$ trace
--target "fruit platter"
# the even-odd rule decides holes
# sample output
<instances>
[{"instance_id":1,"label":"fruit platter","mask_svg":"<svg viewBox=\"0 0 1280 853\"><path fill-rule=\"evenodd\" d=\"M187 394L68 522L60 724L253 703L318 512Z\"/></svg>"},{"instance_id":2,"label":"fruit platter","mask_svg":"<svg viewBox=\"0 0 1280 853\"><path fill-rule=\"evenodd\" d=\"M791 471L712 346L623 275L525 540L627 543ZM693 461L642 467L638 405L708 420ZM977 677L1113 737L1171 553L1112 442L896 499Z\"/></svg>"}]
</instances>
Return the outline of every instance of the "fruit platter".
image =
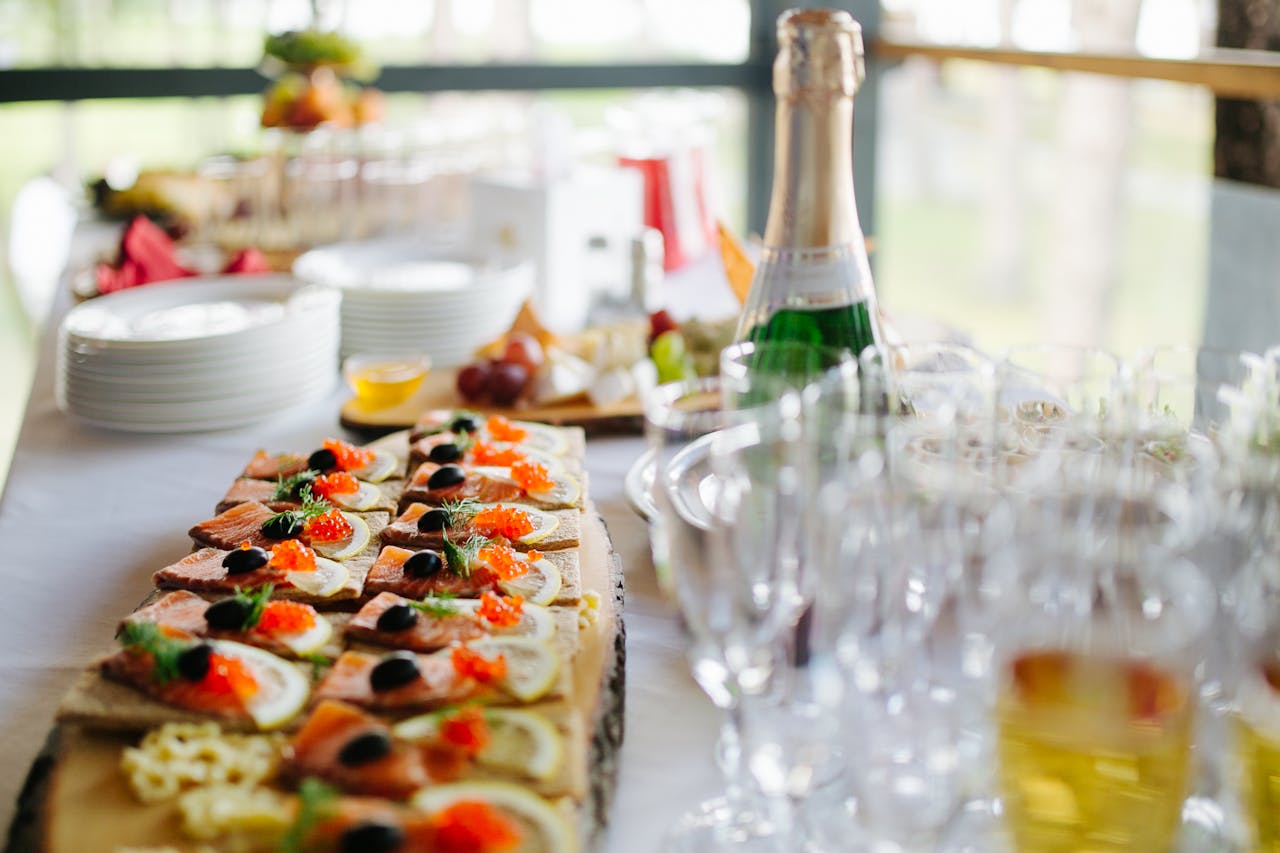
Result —
<instances>
[{"instance_id":1,"label":"fruit platter","mask_svg":"<svg viewBox=\"0 0 1280 853\"><path fill-rule=\"evenodd\" d=\"M189 528L193 549L150 567L152 590L103 642L103 657L87 665L61 705L46 762L37 764L22 807L29 815L15 848L57 851L110 850L575 851L595 848L613 783L611 770L621 735L621 572L585 487L583 431L448 409L423 413L410 429L361 447L333 437L317 448L247 451L245 465L224 484L210 484L210 514Z\"/></svg>"},{"instance_id":2,"label":"fruit platter","mask_svg":"<svg viewBox=\"0 0 1280 853\"><path fill-rule=\"evenodd\" d=\"M426 372L416 384L406 388L399 377L399 363L388 362L387 383L395 383L403 395L392 399L379 388L357 388L357 393L342 409L342 424L357 431L384 431L409 427L425 409L460 405L481 412L563 425L577 425L596 431L631 431L639 428L644 393L658 384L717 373L719 351L731 341L737 317L712 322L696 319L679 322L662 309L647 316L571 334L555 334L543 326L530 306L525 305L507 332L479 349L472 361L458 368Z\"/></svg>"}]
</instances>

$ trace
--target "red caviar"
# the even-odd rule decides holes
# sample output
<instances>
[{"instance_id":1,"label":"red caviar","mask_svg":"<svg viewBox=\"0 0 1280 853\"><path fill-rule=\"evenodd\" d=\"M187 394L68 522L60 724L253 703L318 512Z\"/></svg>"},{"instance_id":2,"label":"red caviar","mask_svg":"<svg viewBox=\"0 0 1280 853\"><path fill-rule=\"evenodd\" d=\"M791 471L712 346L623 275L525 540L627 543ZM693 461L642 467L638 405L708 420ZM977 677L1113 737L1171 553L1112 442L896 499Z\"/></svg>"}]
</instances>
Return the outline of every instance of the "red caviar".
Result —
<instances>
[{"instance_id":1,"label":"red caviar","mask_svg":"<svg viewBox=\"0 0 1280 853\"><path fill-rule=\"evenodd\" d=\"M275 545L272 550L269 565L274 568L284 571L314 571L316 567L315 554L310 548L297 540L286 540Z\"/></svg>"},{"instance_id":2,"label":"red caviar","mask_svg":"<svg viewBox=\"0 0 1280 853\"><path fill-rule=\"evenodd\" d=\"M472 706L462 709L444 718L440 726L440 738L450 744L461 748L470 755L475 755L484 750L490 740L490 730L479 708Z\"/></svg>"},{"instance_id":3,"label":"red caviar","mask_svg":"<svg viewBox=\"0 0 1280 853\"><path fill-rule=\"evenodd\" d=\"M544 466L537 462L529 460L522 460L510 466L511 478L527 492L535 492L549 490L555 485Z\"/></svg>"},{"instance_id":4,"label":"red caviar","mask_svg":"<svg viewBox=\"0 0 1280 853\"><path fill-rule=\"evenodd\" d=\"M478 550L477 558L485 563L503 580L511 580L528 572L528 564L519 558L514 550L507 545L495 544ZM535 558L529 556L530 562ZM530 552L530 556L537 553Z\"/></svg>"},{"instance_id":5,"label":"red caviar","mask_svg":"<svg viewBox=\"0 0 1280 853\"><path fill-rule=\"evenodd\" d=\"M482 594L481 603L477 611L481 617L496 627L503 628L510 628L520 623L522 617L524 600L522 596L516 595L506 596L487 591Z\"/></svg>"},{"instance_id":6,"label":"red caviar","mask_svg":"<svg viewBox=\"0 0 1280 853\"><path fill-rule=\"evenodd\" d=\"M434 831L434 843L431 849L440 853L508 853L518 848L523 839L523 832L519 824L486 802L460 800L431 816L430 825Z\"/></svg>"},{"instance_id":7,"label":"red caviar","mask_svg":"<svg viewBox=\"0 0 1280 853\"><path fill-rule=\"evenodd\" d=\"M300 633L310 629L316 625L316 614L315 609L303 603L281 600L274 600L266 603L256 627L258 631L269 634L282 633Z\"/></svg>"},{"instance_id":8,"label":"red caviar","mask_svg":"<svg viewBox=\"0 0 1280 853\"><path fill-rule=\"evenodd\" d=\"M486 429L490 437L497 441L518 442L525 440L528 436L528 431L522 427L517 426L506 418L498 415L493 415L487 419Z\"/></svg>"},{"instance_id":9,"label":"red caviar","mask_svg":"<svg viewBox=\"0 0 1280 853\"><path fill-rule=\"evenodd\" d=\"M311 481L312 495L317 498L329 500L336 495L344 495L356 493L359 489L359 484L355 477L343 471L320 476Z\"/></svg>"},{"instance_id":10,"label":"red caviar","mask_svg":"<svg viewBox=\"0 0 1280 853\"><path fill-rule=\"evenodd\" d=\"M513 540L532 532L536 528L528 512L518 508L499 505L486 507L475 514L470 521L471 527L483 536L501 536Z\"/></svg>"},{"instance_id":11,"label":"red caviar","mask_svg":"<svg viewBox=\"0 0 1280 853\"><path fill-rule=\"evenodd\" d=\"M233 695L242 702L252 697L258 690L258 682L245 663L237 658L214 653L209 657L209 668L204 678L200 683L202 689L215 695Z\"/></svg>"},{"instance_id":12,"label":"red caviar","mask_svg":"<svg viewBox=\"0 0 1280 853\"><path fill-rule=\"evenodd\" d=\"M337 468L342 471L356 471L366 467L374 461L376 455L373 451L357 447L347 442L336 439L325 439L322 444L324 448L333 452L337 462Z\"/></svg>"},{"instance_id":13,"label":"red caviar","mask_svg":"<svg viewBox=\"0 0 1280 853\"><path fill-rule=\"evenodd\" d=\"M508 467L526 458L525 454L513 446L502 447L477 440L471 449L470 453L473 462L478 465L488 465Z\"/></svg>"},{"instance_id":14,"label":"red caviar","mask_svg":"<svg viewBox=\"0 0 1280 853\"><path fill-rule=\"evenodd\" d=\"M311 542L338 542L350 537L353 532L353 527L340 511L335 509L313 518L307 522L304 528L304 534Z\"/></svg>"},{"instance_id":15,"label":"red caviar","mask_svg":"<svg viewBox=\"0 0 1280 853\"><path fill-rule=\"evenodd\" d=\"M505 677L507 673L507 664L505 656L500 654L491 659L484 656L465 645L458 645L452 649L450 657L453 668L459 676L471 678L483 684L487 684Z\"/></svg>"}]
</instances>

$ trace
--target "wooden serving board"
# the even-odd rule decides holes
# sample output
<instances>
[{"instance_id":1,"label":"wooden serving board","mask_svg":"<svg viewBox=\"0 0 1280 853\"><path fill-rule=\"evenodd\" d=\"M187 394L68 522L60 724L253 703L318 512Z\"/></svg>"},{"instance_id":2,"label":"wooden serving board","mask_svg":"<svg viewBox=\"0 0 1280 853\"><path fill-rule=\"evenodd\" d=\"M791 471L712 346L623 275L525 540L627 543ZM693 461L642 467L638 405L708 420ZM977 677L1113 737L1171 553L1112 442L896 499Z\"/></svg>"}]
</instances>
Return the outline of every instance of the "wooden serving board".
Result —
<instances>
[{"instance_id":1,"label":"wooden serving board","mask_svg":"<svg viewBox=\"0 0 1280 853\"><path fill-rule=\"evenodd\" d=\"M585 400L566 404L522 407L504 407L466 403L457 393L455 387L457 368L432 369L417 394L403 403L392 407L371 409L361 404L353 397L344 404L341 411L342 426L362 433L377 434L412 427L422 413L429 409L466 407L487 414L500 414L508 417L560 425L580 426L592 433L611 432L639 432L643 422L643 412L640 401L634 398L606 406L595 406Z\"/></svg>"},{"instance_id":2,"label":"wooden serving board","mask_svg":"<svg viewBox=\"0 0 1280 853\"><path fill-rule=\"evenodd\" d=\"M7 853L73 853L131 847L194 851L201 847L182 836L171 803L149 806L138 803L128 789L119 768L122 749L137 741L137 736L87 731L77 726L65 725L54 729L44 750L32 766L9 837ZM573 690L566 702L588 723L578 735L584 740L567 752L585 758L588 777L586 796L579 805L578 822L584 851L600 850L617 777L617 763L623 734L625 635L622 613L624 586L621 564L601 518L589 502L582 516L580 559L583 588L601 595L597 622L580 632L578 652L573 661ZM384 441L404 441L403 436L388 436Z\"/></svg>"}]
</instances>

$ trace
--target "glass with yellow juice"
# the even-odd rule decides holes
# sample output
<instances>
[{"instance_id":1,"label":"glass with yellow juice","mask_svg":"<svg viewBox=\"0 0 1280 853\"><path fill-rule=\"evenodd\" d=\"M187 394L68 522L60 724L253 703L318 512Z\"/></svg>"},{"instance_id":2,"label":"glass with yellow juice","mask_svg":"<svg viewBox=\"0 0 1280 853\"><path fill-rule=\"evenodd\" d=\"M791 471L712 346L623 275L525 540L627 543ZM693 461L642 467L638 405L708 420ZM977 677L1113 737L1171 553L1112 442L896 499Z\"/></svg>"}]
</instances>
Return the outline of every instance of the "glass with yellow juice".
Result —
<instances>
[{"instance_id":1,"label":"glass with yellow juice","mask_svg":"<svg viewBox=\"0 0 1280 853\"><path fill-rule=\"evenodd\" d=\"M430 370L430 357L420 354L404 355L353 355L346 359L343 366L344 377L359 403L369 409L387 408L407 401L418 391Z\"/></svg>"},{"instance_id":2,"label":"glass with yellow juice","mask_svg":"<svg viewBox=\"0 0 1280 853\"><path fill-rule=\"evenodd\" d=\"M1256 663L1243 674L1239 690L1235 726L1235 744L1240 772L1240 798L1253 840L1251 850L1261 853L1280 853L1280 661Z\"/></svg>"},{"instance_id":3,"label":"glass with yellow juice","mask_svg":"<svg viewBox=\"0 0 1280 853\"><path fill-rule=\"evenodd\" d=\"M1158 853L1174 849L1190 775L1194 700L1191 685L1157 664L1071 651L1038 650L1022 652L1007 664L997 706L999 773L1006 827L1017 853Z\"/></svg>"}]
</instances>

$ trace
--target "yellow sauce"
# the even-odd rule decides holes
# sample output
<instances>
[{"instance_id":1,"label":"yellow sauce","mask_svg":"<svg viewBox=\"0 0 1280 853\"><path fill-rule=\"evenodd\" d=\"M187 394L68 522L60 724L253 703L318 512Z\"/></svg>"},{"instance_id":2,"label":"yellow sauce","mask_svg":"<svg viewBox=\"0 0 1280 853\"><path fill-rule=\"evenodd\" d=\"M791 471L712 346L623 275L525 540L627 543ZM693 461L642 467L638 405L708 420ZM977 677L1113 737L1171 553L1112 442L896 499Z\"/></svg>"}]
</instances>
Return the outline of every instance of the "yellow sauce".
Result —
<instances>
[{"instance_id":1,"label":"yellow sauce","mask_svg":"<svg viewBox=\"0 0 1280 853\"><path fill-rule=\"evenodd\" d=\"M390 360L363 366L350 372L348 379L360 403L369 408L385 408L399 404L409 399L419 389L427 374L427 367L420 360Z\"/></svg>"}]
</instances>

